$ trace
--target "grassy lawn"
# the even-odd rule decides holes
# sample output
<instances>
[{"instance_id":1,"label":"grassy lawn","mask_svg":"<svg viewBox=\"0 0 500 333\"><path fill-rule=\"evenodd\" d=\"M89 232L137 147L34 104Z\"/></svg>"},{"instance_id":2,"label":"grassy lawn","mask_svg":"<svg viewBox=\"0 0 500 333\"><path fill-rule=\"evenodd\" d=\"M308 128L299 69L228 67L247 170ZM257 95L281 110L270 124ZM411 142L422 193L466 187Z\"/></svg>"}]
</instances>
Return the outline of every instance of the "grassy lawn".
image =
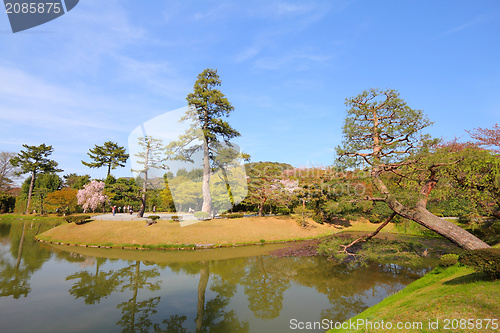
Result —
<instances>
[{"instance_id":1,"label":"grassy lawn","mask_svg":"<svg viewBox=\"0 0 500 333\"><path fill-rule=\"evenodd\" d=\"M491 281L487 276L481 273L474 273L472 269L465 267L453 266L445 269L438 268L411 284L401 291L388 297L378 304L368 309L355 317L351 318L351 322L360 323L359 329L331 330L331 332L379 332L388 330L377 329L366 326L368 322L375 323L384 321L387 329L388 322L392 323L393 329L387 331L402 332L500 332L500 280ZM492 324L486 329L486 319L496 319L497 329L493 329ZM398 322L409 325L406 329L395 329ZM479 323L482 318L482 327L479 329ZM415 324L415 329L408 329ZM459 321L452 322L453 318ZM435 326L429 327L430 323ZM449 329L444 325L448 324ZM420 328L418 323L422 323Z\"/></svg>"},{"instance_id":2,"label":"grassy lawn","mask_svg":"<svg viewBox=\"0 0 500 333\"><path fill-rule=\"evenodd\" d=\"M20 220L45 220L50 219L55 220L55 219L63 221L63 217L58 216L54 214L47 215L45 216L41 216L37 214L30 214L24 215L26 214L19 214L8 213L4 214L0 214L0 220L15 220L13 219Z\"/></svg>"},{"instance_id":3,"label":"grassy lawn","mask_svg":"<svg viewBox=\"0 0 500 333\"><path fill-rule=\"evenodd\" d=\"M119 247L125 246L146 247L160 247L211 246L241 244L247 244L316 238L330 234L338 231L334 227L319 224L309 221L309 226L305 228L301 227L299 222L288 216L279 216L275 217L255 217L235 219L224 219L200 222L189 226L181 227L179 223L168 221L161 221L147 228L144 221L95 221L81 225L77 225L73 223L66 223L45 232L36 237L40 240L73 244L100 245Z\"/></svg>"}]
</instances>

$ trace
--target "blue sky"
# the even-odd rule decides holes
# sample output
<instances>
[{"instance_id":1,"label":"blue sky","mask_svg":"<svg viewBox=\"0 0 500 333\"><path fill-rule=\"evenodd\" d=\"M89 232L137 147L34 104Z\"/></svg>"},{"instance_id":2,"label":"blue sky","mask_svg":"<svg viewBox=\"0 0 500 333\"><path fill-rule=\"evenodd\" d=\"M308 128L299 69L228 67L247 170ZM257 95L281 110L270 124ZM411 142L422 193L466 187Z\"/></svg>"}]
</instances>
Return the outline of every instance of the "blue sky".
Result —
<instances>
[{"instance_id":1,"label":"blue sky","mask_svg":"<svg viewBox=\"0 0 500 333\"><path fill-rule=\"evenodd\" d=\"M180 1L82 0L72 11L55 20L24 32L12 34L6 13L0 15L0 151L18 152L24 143L30 145L49 144L54 146L53 157L66 174L74 172L100 178L105 177L106 169L89 169L81 164L90 148L110 140L127 147L129 134L138 126L169 111L184 107L197 75L206 68L216 68L222 81L221 89L236 108L227 121L243 135L236 142L257 161L277 161L299 166L333 164L334 148L341 142L341 129L345 113L344 100L372 87L397 89L410 107L422 110L435 123L428 132L437 137L469 139L465 130L492 126L500 121L500 1L399 1ZM130 176L130 165L112 172L117 176Z\"/></svg>"}]
</instances>

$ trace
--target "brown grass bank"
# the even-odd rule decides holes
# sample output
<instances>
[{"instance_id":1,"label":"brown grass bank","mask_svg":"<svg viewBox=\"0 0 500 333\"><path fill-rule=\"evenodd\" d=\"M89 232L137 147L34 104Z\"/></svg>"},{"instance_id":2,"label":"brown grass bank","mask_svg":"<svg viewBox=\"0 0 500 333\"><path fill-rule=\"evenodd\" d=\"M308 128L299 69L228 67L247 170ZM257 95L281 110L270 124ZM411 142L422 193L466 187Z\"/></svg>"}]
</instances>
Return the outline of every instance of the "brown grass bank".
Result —
<instances>
[{"instance_id":1,"label":"brown grass bank","mask_svg":"<svg viewBox=\"0 0 500 333\"><path fill-rule=\"evenodd\" d=\"M77 225L73 223L64 224L38 235L37 239L50 242L83 245L95 245L115 247L133 246L138 247L183 247L188 246L205 247L228 246L242 244L268 243L280 241L286 241L316 238L339 231L328 225L321 225L309 220L309 226L303 229L295 219L287 216L281 217L255 217L235 219L226 219L206 221L183 227L178 222L162 221L146 228L144 221L95 221L81 225Z\"/></svg>"}]
</instances>

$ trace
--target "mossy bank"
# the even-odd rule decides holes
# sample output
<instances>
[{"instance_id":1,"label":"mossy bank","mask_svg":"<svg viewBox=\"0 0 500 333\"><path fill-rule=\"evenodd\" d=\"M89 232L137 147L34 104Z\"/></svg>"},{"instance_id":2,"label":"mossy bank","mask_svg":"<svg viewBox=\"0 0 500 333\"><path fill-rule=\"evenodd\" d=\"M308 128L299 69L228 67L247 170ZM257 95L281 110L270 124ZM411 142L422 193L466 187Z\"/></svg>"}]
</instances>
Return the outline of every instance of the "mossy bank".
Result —
<instances>
[{"instance_id":1,"label":"mossy bank","mask_svg":"<svg viewBox=\"0 0 500 333\"><path fill-rule=\"evenodd\" d=\"M485 273L476 273L470 268L462 266L453 266L446 268L438 267L420 279L414 282L399 292L386 298L383 301L345 322L344 327L347 329L334 329L329 332L379 332L383 331L404 332L495 332L500 331L500 280L491 280Z\"/></svg>"}]
</instances>

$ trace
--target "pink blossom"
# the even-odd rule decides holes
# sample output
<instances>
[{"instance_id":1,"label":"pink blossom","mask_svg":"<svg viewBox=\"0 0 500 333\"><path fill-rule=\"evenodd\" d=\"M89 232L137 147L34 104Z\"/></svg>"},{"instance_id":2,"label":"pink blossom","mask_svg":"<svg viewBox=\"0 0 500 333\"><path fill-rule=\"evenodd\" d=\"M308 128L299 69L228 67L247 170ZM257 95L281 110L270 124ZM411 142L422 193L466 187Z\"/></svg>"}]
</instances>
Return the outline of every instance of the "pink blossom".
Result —
<instances>
[{"instance_id":1,"label":"pink blossom","mask_svg":"<svg viewBox=\"0 0 500 333\"><path fill-rule=\"evenodd\" d=\"M92 180L89 184L85 185L84 188L78 191L77 196L78 204L81 205L85 213L89 207L93 211L107 201L109 197L103 194L105 183L101 181Z\"/></svg>"},{"instance_id":2,"label":"pink blossom","mask_svg":"<svg viewBox=\"0 0 500 333\"><path fill-rule=\"evenodd\" d=\"M291 194L292 193L301 188L297 185L299 184L298 180L285 179L281 179L280 182L283 190Z\"/></svg>"}]
</instances>

